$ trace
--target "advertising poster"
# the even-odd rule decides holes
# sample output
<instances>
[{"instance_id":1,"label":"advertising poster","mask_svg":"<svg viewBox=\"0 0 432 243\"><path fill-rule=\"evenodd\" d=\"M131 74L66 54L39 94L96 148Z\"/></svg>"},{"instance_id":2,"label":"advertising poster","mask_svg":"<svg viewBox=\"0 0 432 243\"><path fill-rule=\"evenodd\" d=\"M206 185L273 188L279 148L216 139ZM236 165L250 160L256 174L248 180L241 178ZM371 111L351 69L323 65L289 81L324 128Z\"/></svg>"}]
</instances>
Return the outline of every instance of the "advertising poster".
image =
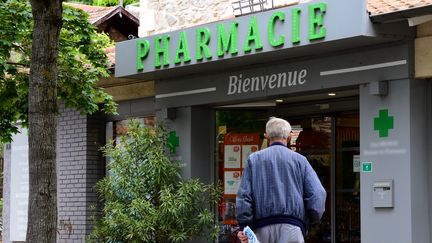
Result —
<instances>
[{"instance_id":1,"label":"advertising poster","mask_svg":"<svg viewBox=\"0 0 432 243\"><path fill-rule=\"evenodd\" d=\"M241 175L240 171L225 171L224 174L224 194L229 195L236 195L240 184Z\"/></svg>"},{"instance_id":2,"label":"advertising poster","mask_svg":"<svg viewBox=\"0 0 432 243\"><path fill-rule=\"evenodd\" d=\"M353 172L360 172L361 165L360 160L360 155L353 155Z\"/></svg>"},{"instance_id":3,"label":"advertising poster","mask_svg":"<svg viewBox=\"0 0 432 243\"><path fill-rule=\"evenodd\" d=\"M242 166L240 165L241 157L241 146L239 145L225 145L224 148L225 155L224 156L224 162L225 168L233 168L238 169Z\"/></svg>"},{"instance_id":4,"label":"advertising poster","mask_svg":"<svg viewBox=\"0 0 432 243\"><path fill-rule=\"evenodd\" d=\"M242 166L244 169L247 165L247 160L250 154L254 152L258 151L258 145L242 145Z\"/></svg>"}]
</instances>

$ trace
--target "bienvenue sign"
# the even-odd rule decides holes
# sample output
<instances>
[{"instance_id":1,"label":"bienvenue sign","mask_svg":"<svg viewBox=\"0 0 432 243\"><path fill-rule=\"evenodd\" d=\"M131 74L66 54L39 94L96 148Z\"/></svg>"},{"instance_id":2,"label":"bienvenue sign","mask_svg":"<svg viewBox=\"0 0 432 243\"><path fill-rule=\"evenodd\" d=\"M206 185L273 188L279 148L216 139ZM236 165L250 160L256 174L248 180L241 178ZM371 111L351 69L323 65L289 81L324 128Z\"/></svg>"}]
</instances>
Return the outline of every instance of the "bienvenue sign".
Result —
<instances>
[{"instance_id":1,"label":"bienvenue sign","mask_svg":"<svg viewBox=\"0 0 432 243\"><path fill-rule=\"evenodd\" d=\"M267 89L275 89L286 88L298 85L302 85L306 82L307 70L305 69L291 71L275 73L271 74L256 76L249 77L247 76L243 77L243 74L229 76L228 89L227 95L239 94L243 93L263 91Z\"/></svg>"},{"instance_id":2,"label":"bienvenue sign","mask_svg":"<svg viewBox=\"0 0 432 243\"><path fill-rule=\"evenodd\" d=\"M167 33L118 43L116 47L116 77L143 77L147 74L176 69L199 64L225 61L237 58L243 58L247 56L286 50L292 48L358 36L364 36L368 34L364 24L370 24L366 9L365 1L359 0L346 1L342 0L323 1L321 0L279 9L257 13L232 19L189 28Z\"/></svg>"}]
</instances>

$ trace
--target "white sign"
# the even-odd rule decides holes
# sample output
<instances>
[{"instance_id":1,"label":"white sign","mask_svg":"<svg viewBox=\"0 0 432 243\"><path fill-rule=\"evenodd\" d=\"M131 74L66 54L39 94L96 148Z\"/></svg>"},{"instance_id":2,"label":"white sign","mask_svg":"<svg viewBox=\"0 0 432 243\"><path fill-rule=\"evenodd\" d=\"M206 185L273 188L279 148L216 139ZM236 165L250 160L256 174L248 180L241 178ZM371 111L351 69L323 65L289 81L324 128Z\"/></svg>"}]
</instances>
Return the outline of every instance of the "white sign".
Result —
<instances>
[{"instance_id":1,"label":"white sign","mask_svg":"<svg viewBox=\"0 0 432 243\"><path fill-rule=\"evenodd\" d=\"M228 194L233 195L237 194L238 189L240 185L240 181L241 177L240 175L240 171L225 171L224 174L224 194Z\"/></svg>"},{"instance_id":2,"label":"white sign","mask_svg":"<svg viewBox=\"0 0 432 243\"><path fill-rule=\"evenodd\" d=\"M258 145L242 145L242 166L244 169L247 165L247 160L250 154L254 152L258 151Z\"/></svg>"},{"instance_id":3,"label":"white sign","mask_svg":"<svg viewBox=\"0 0 432 243\"><path fill-rule=\"evenodd\" d=\"M28 152L28 138L26 129L20 129L20 133L13 136L13 141L11 144L11 169L10 212L10 241L26 241L27 222L29 187L29 175Z\"/></svg>"},{"instance_id":4,"label":"white sign","mask_svg":"<svg viewBox=\"0 0 432 243\"><path fill-rule=\"evenodd\" d=\"M361 168L360 157L360 155L353 155L353 172L360 172Z\"/></svg>"},{"instance_id":5,"label":"white sign","mask_svg":"<svg viewBox=\"0 0 432 243\"><path fill-rule=\"evenodd\" d=\"M230 76L229 79L228 90L227 95L239 94L241 93L258 92L263 91L267 89L272 89L287 88L293 86L302 85L306 83L306 78L308 73L306 69L299 70L294 70L286 72L274 73L270 75L252 76L247 76L243 77L243 74Z\"/></svg>"},{"instance_id":6,"label":"white sign","mask_svg":"<svg viewBox=\"0 0 432 243\"><path fill-rule=\"evenodd\" d=\"M241 145L225 145L224 148L224 167L227 168L240 168L241 154Z\"/></svg>"}]
</instances>

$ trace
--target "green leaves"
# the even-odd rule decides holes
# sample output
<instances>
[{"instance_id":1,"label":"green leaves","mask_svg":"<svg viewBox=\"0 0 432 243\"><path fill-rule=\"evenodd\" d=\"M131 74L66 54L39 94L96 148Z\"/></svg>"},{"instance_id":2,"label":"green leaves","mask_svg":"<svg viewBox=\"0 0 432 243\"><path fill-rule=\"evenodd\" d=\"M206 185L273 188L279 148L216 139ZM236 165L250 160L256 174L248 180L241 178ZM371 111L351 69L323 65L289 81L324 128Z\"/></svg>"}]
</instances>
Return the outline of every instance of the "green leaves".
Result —
<instances>
[{"instance_id":1,"label":"green leaves","mask_svg":"<svg viewBox=\"0 0 432 243\"><path fill-rule=\"evenodd\" d=\"M93 26L89 23L87 14L80 10L63 5L63 25L60 35L58 66L58 98L64 102L66 106L75 108L86 114L91 114L101 109L107 113L116 114L116 105L111 95L104 92L102 88L98 87L97 83L100 78L110 76L107 70L108 64L105 49L113 45L106 35L97 33ZM17 0L0 1L0 60L0 141L9 142L12 134L17 132L16 124L20 122L24 125L27 125L28 97L28 78L31 53L32 33L33 25L30 5L27 1Z\"/></svg>"},{"instance_id":2,"label":"green leaves","mask_svg":"<svg viewBox=\"0 0 432 243\"><path fill-rule=\"evenodd\" d=\"M30 51L29 41L28 40L31 35L31 14L29 6L24 1L8 1L4 2L0 2L0 35L0 141L9 143L11 134L18 132L18 128L14 125L20 121L26 125L27 112L28 82L28 75L24 73L28 71L29 59L28 55Z\"/></svg>"},{"instance_id":3,"label":"green leaves","mask_svg":"<svg viewBox=\"0 0 432 243\"><path fill-rule=\"evenodd\" d=\"M99 6L115 6L119 4L119 1L117 0L87 0L90 2L94 5ZM123 6L129 5L130 4L139 2L139 0L124 0L123 2Z\"/></svg>"},{"instance_id":4,"label":"green leaves","mask_svg":"<svg viewBox=\"0 0 432 243\"><path fill-rule=\"evenodd\" d=\"M109 175L98 183L97 188L105 202L103 217L97 223L91 238L103 241L124 242L184 242L191 238L202 237L210 240L215 238L218 228L215 221L215 216L212 212L212 208L220 198L221 188L216 188L212 185L205 185L197 179L184 181L180 177L180 165L178 161L172 161L168 156L166 143L167 139L167 132L160 124L153 128L146 127L135 121L129 121L127 135L120 137L118 146L108 145L102 150L109 159Z\"/></svg>"},{"instance_id":5,"label":"green leaves","mask_svg":"<svg viewBox=\"0 0 432 243\"><path fill-rule=\"evenodd\" d=\"M115 113L116 106L112 99L112 97L97 86L98 78L110 76L107 71L108 63L105 48L113 45L107 35L97 33L94 27L87 21L88 15L84 11L72 8L64 4L63 21L63 27L60 34L59 57L58 63L59 65L59 98L65 102L66 106L80 109L84 113L93 113L99 109L98 104L104 103L103 110L108 113Z\"/></svg>"}]
</instances>

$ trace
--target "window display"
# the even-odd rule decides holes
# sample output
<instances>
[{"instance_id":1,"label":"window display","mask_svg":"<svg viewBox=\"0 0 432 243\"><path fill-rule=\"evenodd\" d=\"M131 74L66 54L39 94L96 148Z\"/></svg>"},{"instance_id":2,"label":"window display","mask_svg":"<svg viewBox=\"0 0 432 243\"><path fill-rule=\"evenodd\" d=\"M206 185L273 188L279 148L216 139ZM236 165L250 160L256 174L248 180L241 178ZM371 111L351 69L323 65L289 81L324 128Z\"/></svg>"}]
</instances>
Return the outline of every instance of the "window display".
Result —
<instances>
[{"instance_id":1,"label":"window display","mask_svg":"<svg viewBox=\"0 0 432 243\"><path fill-rule=\"evenodd\" d=\"M289 121L292 127L290 146L291 149L305 156L316 172L327 192L326 209L320 224L309 228L309 233L305 239L307 243L347 242L351 243L360 242L360 207L359 174L355 169L353 160L359 153L359 117L357 113L351 115L340 115L335 117L325 116L314 116L302 118L292 118L282 117ZM218 242L232 243L237 238L231 234L237 229L235 210L235 197L241 178L242 169L247 165L247 157L254 152L267 147L267 142L264 136L264 128L270 113L266 110L229 110L216 112L216 129L219 133L217 137L217 173L219 180L223 183L224 195L219 205L219 221L222 227ZM334 231L335 239L331 238ZM333 230L332 225L336 226Z\"/></svg>"}]
</instances>

